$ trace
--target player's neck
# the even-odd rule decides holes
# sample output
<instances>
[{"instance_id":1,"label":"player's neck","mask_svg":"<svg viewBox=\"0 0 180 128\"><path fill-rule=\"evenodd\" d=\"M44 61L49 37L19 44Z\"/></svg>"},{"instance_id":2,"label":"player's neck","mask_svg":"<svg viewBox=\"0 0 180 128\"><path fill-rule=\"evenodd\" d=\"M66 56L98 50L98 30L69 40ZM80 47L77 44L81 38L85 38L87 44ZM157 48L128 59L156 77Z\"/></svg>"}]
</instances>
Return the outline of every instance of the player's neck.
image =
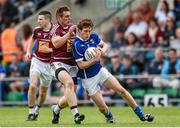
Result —
<instances>
[{"instance_id":1,"label":"player's neck","mask_svg":"<svg viewBox=\"0 0 180 128\"><path fill-rule=\"evenodd\" d=\"M81 38L83 37L79 35L78 34L78 38L83 41L87 41L88 39Z\"/></svg>"},{"instance_id":2,"label":"player's neck","mask_svg":"<svg viewBox=\"0 0 180 128\"><path fill-rule=\"evenodd\" d=\"M69 26L67 25L66 25L60 22L58 22L60 26L61 24L62 28L66 28L65 29Z\"/></svg>"},{"instance_id":3,"label":"player's neck","mask_svg":"<svg viewBox=\"0 0 180 128\"><path fill-rule=\"evenodd\" d=\"M49 31L51 29L52 25L51 23L48 23L46 27L42 29L44 30L42 31Z\"/></svg>"}]
</instances>

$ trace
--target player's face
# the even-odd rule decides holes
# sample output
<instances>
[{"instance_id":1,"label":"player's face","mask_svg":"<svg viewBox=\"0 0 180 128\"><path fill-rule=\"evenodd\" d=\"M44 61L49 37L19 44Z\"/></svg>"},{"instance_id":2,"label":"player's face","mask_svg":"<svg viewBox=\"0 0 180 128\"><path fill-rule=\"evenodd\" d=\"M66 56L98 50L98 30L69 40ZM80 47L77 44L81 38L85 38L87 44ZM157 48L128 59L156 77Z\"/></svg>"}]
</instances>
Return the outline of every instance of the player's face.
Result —
<instances>
[{"instance_id":1,"label":"player's face","mask_svg":"<svg viewBox=\"0 0 180 128\"><path fill-rule=\"evenodd\" d=\"M38 25L42 28L45 28L48 22L48 21L45 17L44 15L39 15L38 18L37 23L38 21Z\"/></svg>"},{"instance_id":2,"label":"player's face","mask_svg":"<svg viewBox=\"0 0 180 128\"><path fill-rule=\"evenodd\" d=\"M73 23L70 21L72 20L70 11L64 11L62 16L59 16L58 20L61 24L65 26L68 26Z\"/></svg>"},{"instance_id":3,"label":"player's face","mask_svg":"<svg viewBox=\"0 0 180 128\"><path fill-rule=\"evenodd\" d=\"M88 28L83 28L80 32L80 36L83 40L87 40L89 37L92 31L92 28L90 27L86 27Z\"/></svg>"}]
</instances>

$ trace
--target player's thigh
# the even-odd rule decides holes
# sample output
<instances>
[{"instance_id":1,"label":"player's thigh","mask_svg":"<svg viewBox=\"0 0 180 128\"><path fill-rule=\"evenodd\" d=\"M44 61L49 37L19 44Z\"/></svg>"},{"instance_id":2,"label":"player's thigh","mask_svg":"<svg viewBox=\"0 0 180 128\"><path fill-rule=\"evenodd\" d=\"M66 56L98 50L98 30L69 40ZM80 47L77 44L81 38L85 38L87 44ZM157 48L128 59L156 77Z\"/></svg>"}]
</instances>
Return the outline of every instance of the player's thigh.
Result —
<instances>
[{"instance_id":1,"label":"player's thigh","mask_svg":"<svg viewBox=\"0 0 180 128\"><path fill-rule=\"evenodd\" d=\"M53 77L51 74L47 74L41 73L40 80L40 86L43 86L48 88L51 84Z\"/></svg>"},{"instance_id":2,"label":"player's thigh","mask_svg":"<svg viewBox=\"0 0 180 128\"><path fill-rule=\"evenodd\" d=\"M77 73L77 67L75 66L68 65L61 62L54 62L50 64L52 65L51 66L54 71L55 71L55 75L58 80L64 84L68 82L72 82L73 78L72 80L72 77L76 77Z\"/></svg>"},{"instance_id":3,"label":"player's thigh","mask_svg":"<svg viewBox=\"0 0 180 128\"><path fill-rule=\"evenodd\" d=\"M117 92L117 91L120 92L124 91L125 89L123 87L114 76L111 75L104 83L104 86L108 88L110 88Z\"/></svg>"},{"instance_id":4,"label":"player's thigh","mask_svg":"<svg viewBox=\"0 0 180 128\"><path fill-rule=\"evenodd\" d=\"M98 77L97 75L91 78L85 79L81 79L83 88L86 90L89 96L93 96L94 94L100 90L99 81L100 77Z\"/></svg>"},{"instance_id":5,"label":"player's thigh","mask_svg":"<svg viewBox=\"0 0 180 128\"><path fill-rule=\"evenodd\" d=\"M99 91L101 90L97 91L94 95L91 96L92 99L99 108L102 108L107 107L102 95L103 94Z\"/></svg>"},{"instance_id":6,"label":"player's thigh","mask_svg":"<svg viewBox=\"0 0 180 128\"><path fill-rule=\"evenodd\" d=\"M58 77L60 81L64 84L69 83L74 83L72 78L69 73L65 70L61 70L58 74Z\"/></svg>"}]
</instances>

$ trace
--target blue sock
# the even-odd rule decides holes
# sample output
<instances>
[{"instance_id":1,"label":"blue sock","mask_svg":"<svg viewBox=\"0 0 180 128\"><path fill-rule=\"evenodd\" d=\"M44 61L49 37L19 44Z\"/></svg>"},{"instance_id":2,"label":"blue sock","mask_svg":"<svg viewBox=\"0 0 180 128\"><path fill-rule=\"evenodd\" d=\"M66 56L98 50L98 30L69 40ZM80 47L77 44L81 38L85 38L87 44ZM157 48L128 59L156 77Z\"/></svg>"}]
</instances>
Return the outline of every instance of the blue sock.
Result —
<instances>
[{"instance_id":1,"label":"blue sock","mask_svg":"<svg viewBox=\"0 0 180 128\"><path fill-rule=\"evenodd\" d=\"M112 118L113 116L111 112L109 111L105 114L104 114L106 118Z\"/></svg>"},{"instance_id":2,"label":"blue sock","mask_svg":"<svg viewBox=\"0 0 180 128\"><path fill-rule=\"evenodd\" d=\"M134 110L135 114L140 118L143 118L144 117L144 113L143 112L139 106L136 106Z\"/></svg>"}]
</instances>

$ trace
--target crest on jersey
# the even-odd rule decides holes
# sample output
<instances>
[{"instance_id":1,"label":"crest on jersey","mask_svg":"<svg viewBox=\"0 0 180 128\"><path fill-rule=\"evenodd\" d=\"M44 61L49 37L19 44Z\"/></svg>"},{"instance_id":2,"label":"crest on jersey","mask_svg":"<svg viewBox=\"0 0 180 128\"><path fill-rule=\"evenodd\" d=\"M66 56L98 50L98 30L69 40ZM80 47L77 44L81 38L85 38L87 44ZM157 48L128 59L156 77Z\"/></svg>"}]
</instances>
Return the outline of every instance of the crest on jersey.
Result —
<instances>
[{"instance_id":1,"label":"crest on jersey","mask_svg":"<svg viewBox=\"0 0 180 128\"><path fill-rule=\"evenodd\" d=\"M66 32L64 31L61 32L64 34L66 34Z\"/></svg>"},{"instance_id":2,"label":"crest on jersey","mask_svg":"<svg viewBox=\"0 0 180 128\"><path fill-rule=\"evenodd\" d=\"M90 41L93 45L95 43L93 39L90 40Z\"/></svg>"},{"instance_id":3,"label":"crest on jersey","mask_svg":"<svg viewBox=\"0 0 180 128\"><path fill-rule=\"evenodd\" d=\"M47 33L42 35L44 36L43 37L45 38L49 35Z\"/></svg>"}]
</instances>

